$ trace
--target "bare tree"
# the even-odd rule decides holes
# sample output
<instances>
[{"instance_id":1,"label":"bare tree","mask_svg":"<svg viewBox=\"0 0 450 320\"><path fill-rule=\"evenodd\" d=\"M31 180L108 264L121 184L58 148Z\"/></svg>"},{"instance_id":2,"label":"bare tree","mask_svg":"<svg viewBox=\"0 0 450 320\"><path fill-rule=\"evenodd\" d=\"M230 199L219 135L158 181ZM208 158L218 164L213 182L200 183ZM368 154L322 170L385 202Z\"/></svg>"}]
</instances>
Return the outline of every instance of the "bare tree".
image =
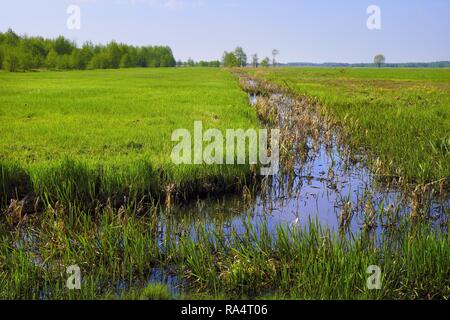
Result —
<instances>
[{"instance_id":1,"label":"bare tree","mask_svg":"<svg viewBox=\"0 0 450 320\"><path fill-rule=\"evenodd\" d=\"M257 54L253 54L252 57L252 66L255 68L257 68L259 64L259 59Z\"/></svg>"},{"instance_id":2,"label":"bare tree","mask_svg":"<svg viewBox=\"0 0 450 320\"><path fill-rule=\"evenodd\" d=\"M277 49L273 49L272 54L273 59L272 60L273 67L276 67L277 65L276 56L279 55L279 51Z\"/></svg>"}]
</instances>

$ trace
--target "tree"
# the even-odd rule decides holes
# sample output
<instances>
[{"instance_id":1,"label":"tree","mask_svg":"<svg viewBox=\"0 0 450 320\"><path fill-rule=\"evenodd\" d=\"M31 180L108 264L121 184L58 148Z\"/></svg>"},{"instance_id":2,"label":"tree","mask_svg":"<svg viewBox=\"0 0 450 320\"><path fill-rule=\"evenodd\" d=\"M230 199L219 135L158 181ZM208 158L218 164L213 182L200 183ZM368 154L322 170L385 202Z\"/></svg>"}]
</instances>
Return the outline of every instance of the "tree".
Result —
<instances>
[{"instance_id":1,"label":"tree","mask_svg":"<svg viewBox=\"0 0 450 320\"><path fill-rule=\"evenodd\" d=\"M232 68L233 67L238 67L239 65L238 59L237 58L235 54L231 52L229 53L225 51L223 57L223 63L224 67Z\"/></svg>"},{"instance_id":2,"label":"tree","mask_svg":"<svg viewBox=\"0 0 450 320\"><path fill-rule=\"evenodd\" d=\"M10 29L5 33L0 33L0 68L10 71L28 70L44 67L63 70L74 69L86 69L130 67L136 66L147 67L174 67L176 63L171 48L166 46L142 47L136 47L123 44L119 44L113 41L105 45L95 45L90 42L84 43L82 47L78 48L75 43L61 36L55 39L45 39L41 37L37 37L19 36Z\"/></svg>"},{"instance_id":3,"label":"tree","mask_svg":"<svg viewBox=\"0 0 450 320\"><path fill-rule=\"evenodd\" d=\"M162 67L174 67L176 66L176 62L174 57L173 56L172 50L168 47L163 47L165 48L161 48L160 65Z\"/></svg>"},{"instance_id":4,"label":"tree","mask_svg":"<svg viewBox=\"0 0 450 320\"><path fill-rule=\"evenodd\" d=\"M120 68L129 68L133 66L132 63L132 61L129 54L127 53L125 53L122 57L120 63Z\"/></svg>"},{"instance_id":5,"label":"tree","mask_svg":"<svg viewBox=\"0 0 450 320\"><path fill-rule=\"evenodd\" d=\"M186 65L189 67L194 67L195 65L195 63L193 59L191 58L190 57L187 61Z\"/></svg>"},{"instance_id":6,"label":"tree","mask_svg":"<svg viewBox=\"0 0 450 320\"><path fill-rule=\"evenodd\" d=\"M4 55L2 46L0 46L0 69L4 68L3 67L3 61ZM1 40L0 42L1 44Z\"/></svg>"},{"instance_id":7,"label":"tree","mask_svg":"<svg viewBox=\"0 0 450 320\"><path fill-rule=\"evenodd\" d=\"M24 55L26 60L23 65L24 69L36 69L44 66L45 59L48 53L45 42L43 38L35 37L23 37L19 46L20 49Z\"/></svg>"},{"instance_id":8,"label":"tree","mask_svg":"<svg viewBox=\"0 0 450 320\"><path fill-rule=\"evenodd\" d=\"M16 48L12 47L5 49L3 64L3 68L5 71L14 72L19 71L21 67L20 64L21 60L21 52Z\"/></svg>"},{"instance_id":9,"label":"tree","mask_svg":"<svg viewBox=\"0 0 450 320\"><path fill-rule=\"evenodd\" d=\"M268 57L264 58L261 62L261 67L267 68L268 66L269 68L270 63L270 59Z\"/></svg>"},{"instance_id":10,"label":"tree","mask_svg":"<svg viewBox=\"0 0 450 320\"><path fill-rule=\"evenodd\" d=\"M37 61L35 56L33 56L31 52L21 51L19 51L19 66L20 64L22 70L25 71L27 71L38 67L39 62Z\"/></svg>"},{"instance_id":11,"label":"tree","mask_svg":"<svg viewBox=\"0 0 450 320\"><path fill-rule=\"evenodd\" d=\"M158 55L157 56L156 51L154 48L150 47L146 49L147 57L147 67L155 68L160 67L160 59Z\"/></svg>"},{"instance_id":12,"label":"tree","mask_svg":"<svg viewBox=\"0 0 450 320\"><path fill-rule=\"evenodd\" d=\"M218 68L220 67L220 61L216 60L212 61L209 62L209 67L213 67Z\"/></svg>"},{"instance_id":13,"label":"tree","mask_svg":"<svg viewBox=\"0 0 450 320\"><path fill-rule=\"evenodd\" d=\"M111 65L110 56L105 50L94 55L90 61L88 65L89 70L90 69L106 69L111 68Z\"/></svg>"},{"instance_id":14,"label":"tree","mask_svg":"<svg viewBox=\"0 0 450 320\"><path fill-rule=\"evenodd\" d=\"M242 47L237 47L234 52L235 58L236 56L238 66L241 67L245 67L247 64L247 56Z\"/></svg>"},{"instance_id":15,"label":"tree","mask_svg":"<svg viewBox=\"0 0 450 320\"><path fill-rule=\"evenodd\" d=\"M110 67L116 69L114 68L119 68L119 67L121 60L121 56L122 54L117 43L114 40L107 45L106 49L109 55Z\"/></svg>"},{"instance_id":16,"label":"tree","mask_svg":"<svg viewBox=\"0 0 450 320\"><path fill-rule=\"evenodd\" d=\"M374 63L377 67L381 68L380 67L385 64L386 60L383 54L379 54L374 57Z\"/></svg>"},{"instance_id":17,"label":"tree","mask_svg":"<svg viewBox=\"0 0 450 320\"><path fill-rule=\"evenodd\" d=\"M259 59L257 54L253 54L252 57L252 66L255 68L257 68L259 64Z\"/></svg>"},{"instance_id":18,"label":"tree","mask_svg":"<svg viewBox=\"0 0 450 320\"><path fill-rule=\"evenodd\" d=\"M70 57L70 66L72 69L76 69L81 70L85 69L86 65L86 64L83 58L82 50L78 49L74 49L71 54Z\"/></svg>"},{"instance_id":19,"label":"tree","mask_svg":"<svg viewBox=\"0 0 450 320\"><path fill-rule=\"evenodd\" d=\"M277 65L276 56L280 55L279 54L279 51L277 49L273 49L272 54L273 60L272 58L272 63L273 67L276 67Z\"/></svg>"},{"instance_id":20,"label":"tree","mask_svg":"<svg viewBox=\"0 0 450 320\"><path fill-rule=\"evenodd\" d=\"M94 54L94 50L95 46L90 42L85 42L79 51L80 53L80 60L79 65L80 63L80 69L85 69L89 66L88 65Z\"/></svg>"},{"instance_id":21,"label":"tree","mask_svg":"<svg viewBox=\"0 0 450 320\"><path fill-rule=\"evenodd\" d=\"M67 54L63 54L65 55L59 55L57 61L57 69L60 70L69 70L72 68L71 59L71 55Z\"/></svg>"},{"instance_id":22,"label":"tree","mask_svg":"<svg viewBox=\"0 0 450 320\"><path fill-rule=\"evenodd\" d=\"M138 49L136 55L136 66L141 67L147 67L147 57L146 59L147 52L147 48L143 47L139 48Z\"/></svg>"},{"instance_id":23,"label":"tree","mask_svg":"<svg viewBox=\"0 0 450 320\"><path fill-rule=\"evenodd\" d=\"M20 37L11 29L9 28L6 33L3 34L4 42L8 45L12 46L16 46L19 42L20 41Z\"/></svg>"},{"instance_id":24,"label":"tree","mask_svg":"<svg viewBox=\"0 0 450 320\"><path fill-rule=\"evenodd\" d=\"M67 39L62 36L59 36L59 37L55 39L53 47L55 51L56 51L58 55L70 54L75 47L75 46L71 41Z\"/></svg>"},{"instance_id":25,"label":"tree","mask_svg":"<svg viewBox=\"0 0 450 320\"><path fill-rule=\"evenodd\" d=\"M57 64L58 56L57 52L53 49L51 49L47 56L46 61L46 67L50 69L56 69Z\"/></svg>"}]
</instances>

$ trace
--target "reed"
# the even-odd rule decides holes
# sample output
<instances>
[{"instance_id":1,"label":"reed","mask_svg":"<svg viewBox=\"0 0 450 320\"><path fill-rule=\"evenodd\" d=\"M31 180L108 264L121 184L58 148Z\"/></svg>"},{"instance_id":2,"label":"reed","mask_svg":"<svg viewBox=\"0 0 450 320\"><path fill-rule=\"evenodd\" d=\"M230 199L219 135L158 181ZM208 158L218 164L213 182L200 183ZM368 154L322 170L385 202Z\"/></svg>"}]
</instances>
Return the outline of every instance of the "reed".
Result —
<instances>
[{"instance_id":1,"label":"reed","mask_svg":"<svg viewBox=\"0 0 450 320\"><path fill-rule=\"evenodd\" d=\"M336 233L313 220L303 227L293 226L281 226L272 234L265 223L252 225L248 219L244 231L212 229L208 223L201 221L186 225L155 209L138 214L130 208L123 207L117 210L107 206L88 213L73 207L60 207L47 208L42 218L29 217L19 225L1 224L0 269L0 297L6 299L88 299L193 298L197 297L224 298L335 299L449 299L449 287L450 254L448 224L437 229L432 224L414 223L407 219L399 219L394 229L377 235L366 228L357 235ZM66 285L66 267L76 263L82 270L82 290L67 290ZM148 282L156 270L163 270L164 277L156 282L167 286L170 275L177 278L175 285L179 293L167 295L164 286L148 287ZM366 285L368 276L367 267L378 264L382 271L382 285L380 290L369 290Z\"/></svg>"},{"instance_id":2,"label":"reed","mask_svg":"<svg viewBox=\"0 0 450 320\"><path fill-rule=\"evenodd\" d=\"M436 182L435 188L439 188L439 183L445 180L445 189L449 189L450 164L448 160L450 149L450 125L448 113L450 80L448 71L443 69L399 69L279 68L267 70L255 69L247 72L252 75L301 98L307 98L311 104L317 104L321 106L320 112L340 128L341 142L352 147L357 154L362 151L368 156L372 166L379 176L391 180L395 179L416 185Z\"/></svg>"}]
</instances>

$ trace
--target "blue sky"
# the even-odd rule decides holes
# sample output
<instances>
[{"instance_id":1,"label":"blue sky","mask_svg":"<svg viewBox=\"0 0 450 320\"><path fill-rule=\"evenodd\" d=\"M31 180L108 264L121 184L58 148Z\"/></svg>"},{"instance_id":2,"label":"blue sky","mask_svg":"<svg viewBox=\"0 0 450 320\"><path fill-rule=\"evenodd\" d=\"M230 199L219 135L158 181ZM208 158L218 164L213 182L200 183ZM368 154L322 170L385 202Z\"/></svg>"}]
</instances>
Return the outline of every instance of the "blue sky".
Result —
<instances>
[{"instance_id":1,"label":"blue sky","mask_svg":"<svg viewBox=\"0 0 450 320\"><path fill-rule=\"evenodd\" d=\"M113 40L136 45L170 45L177 59L185 60L190 57L196 60L204 59L209 60L220 58L224 50L232 50L240 44L249 55L257 52L260 57L269 56L274 47L280 51L279 60L283 62L303 61L314 62L370 62L377 53L384 53L388 62L397 62L450 60L450 1L446 0L279 0L61 0L2 0L0 12L0 30L4 31L10 27L20 33L50 37L64 35L80 44L87 40L103 43ZM81 10L81 30L70 30L65 26L69 15L66 11L70 4L77 4ZM365 24L369 16L366 12L368 5L378 5L381 10L381 30L369 30Z\"/></svg>"}]
</instances>

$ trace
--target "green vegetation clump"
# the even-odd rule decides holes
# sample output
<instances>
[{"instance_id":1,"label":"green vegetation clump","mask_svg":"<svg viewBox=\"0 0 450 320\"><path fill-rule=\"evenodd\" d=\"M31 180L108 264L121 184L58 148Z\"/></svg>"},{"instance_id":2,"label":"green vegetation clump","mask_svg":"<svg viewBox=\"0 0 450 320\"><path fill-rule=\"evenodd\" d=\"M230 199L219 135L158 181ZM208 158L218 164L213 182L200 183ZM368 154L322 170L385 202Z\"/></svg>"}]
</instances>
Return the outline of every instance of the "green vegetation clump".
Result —
<instances>
[{"instance_id":1,"label":"green vegetation clump","mask_svg":"<svg viewBox=\"0 0 450 320\"><path fill-rule=\"evenodd\" d=\"M450 178L450 71L445 69L384 69L300 68L280 68L276 69L249 71L254 75L275 83L299 95L304 95L310 98L311 102L317 102L324 107L323 111L341 125L344 142L353 147L355 151L368 154L374 168L379 174L416 183L431 182Z\"/></svg>"},{"instance_id":2,"label":"green vegetation clump","mask_svg":"<svg viewBox=\"0 0 450 320\"><path fill-rule=\"evenodd\" d=\"M229 52L225 51L223 54L222 60L224 67L232 68L233 67L246 67L247 65L247 56L242 47L238 47L233 51L235 52Z\"/></svg>"},{"instance_id":3,"label":"green vegetation clump","mask_svg":"<svg viewBox=\"0 0 450 320\"><path fill-rule=\"evenodd\" d=\"M169 300L173 299L172 295L169 288L166 284L160 283L151 283L146 286L142 288L133 288L126 291L118 297L113 294L109 297L104 298L110 299L119 298L122 300Z\"/></svg>"},{"instance_id":4,"label":"green vegetation clump","mask_svg":"<svg viewBox=\"0 0 450 320\"><path fill-rule=\"evenodd\" d=\"M220 130L258 127L256 112L248 106L247 96L240 88L234 77L226 70L199 68L174 69L134 69L24 73L0 73L0 185L2 206L9 205L10 198L21 199L30 193L52 203L59 201L66 203L73 201L86 204L104 202L108 199L124 202L124 197L135 202L148 195L154 199L165 194L167 185L174 184L179 197L199 194L206 191L214 191L209 186L215 187L217 192L238 188L240 182L244 183L251 171L249 165L174 165L171 159L171 152L177 142L172 142L172 132L177 129L187 129L193 133L194 121L202 121L204 129L215 128Z\"/></svg>"},{"instance_id":5,"label":"green vegetation clump","mask_svg":"<svg viewBox=\"0 0 450 320\"><path fill-rule=\"evenodd\" d=\"M20 36L10 29L4 33L0 33L0 69L11 72L41 69L62 70L109 69L140 67L174 67L176 63L171 49L166 46L158 46L136 47L112 41L106 45L95 45L91 42L87 42L79 49L75 43L61 36L55 39L47 39L39 37Z\"/></svg>"},{"instance_id":6,"label":"green vegetation clump","mask_svg":"<svg viewBox=\"0 0 450 320\"><path fill-rule=\"evenodd\" d=\"M144 288L141 295L141 299L150 300L167 300L171 299L171 295L169 289L167 285L158 283L153 283L155 284L151 284Z\"/></svg>"}]
</instances>

